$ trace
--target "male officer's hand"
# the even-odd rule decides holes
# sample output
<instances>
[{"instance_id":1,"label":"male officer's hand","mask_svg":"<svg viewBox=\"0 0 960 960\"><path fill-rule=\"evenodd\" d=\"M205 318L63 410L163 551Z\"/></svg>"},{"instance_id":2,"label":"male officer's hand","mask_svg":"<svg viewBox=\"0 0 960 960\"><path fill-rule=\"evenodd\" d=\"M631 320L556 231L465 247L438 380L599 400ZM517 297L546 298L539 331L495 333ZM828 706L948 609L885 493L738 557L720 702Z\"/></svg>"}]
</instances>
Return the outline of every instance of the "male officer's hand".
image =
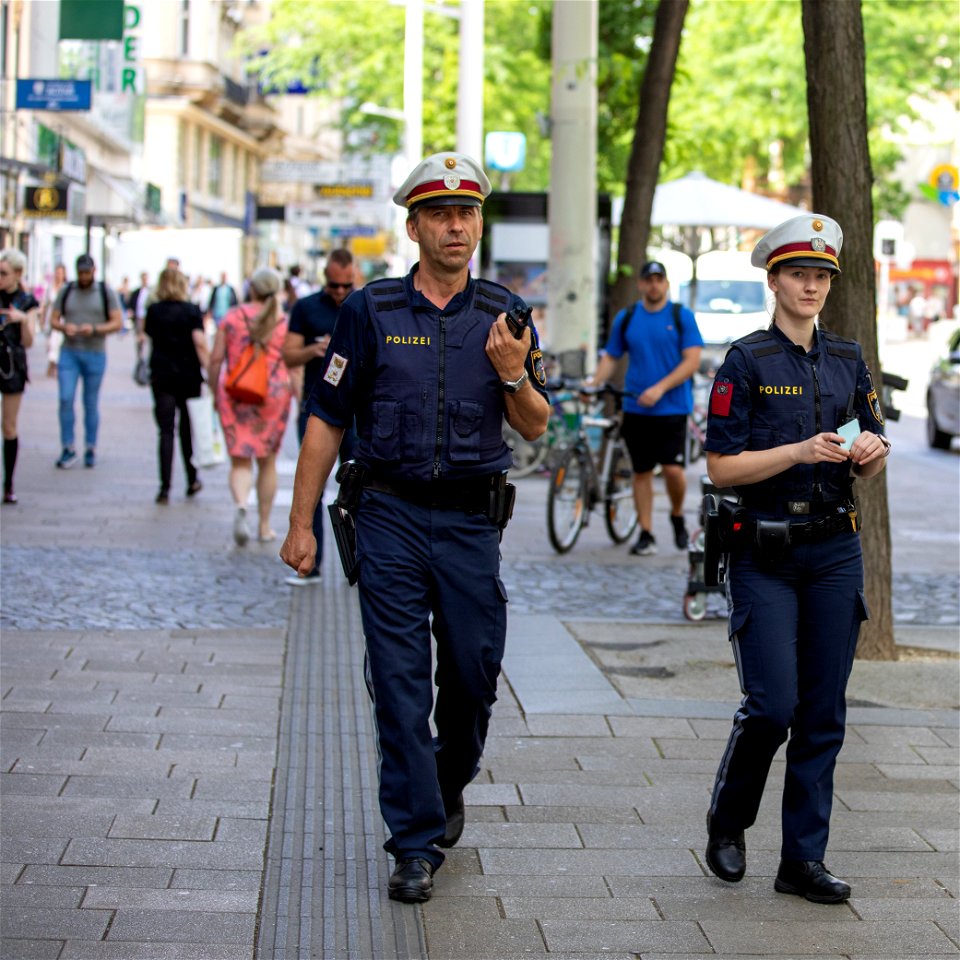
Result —
<instances>
[{"instance_id":1,"label":"male officer's hand","mask_svg":"<svg viewBox=\"0 0 960 960\"><path fill-rule=\"evenodd\" d=\"M305 577L315 569L316 563L316 552L317 546L315 537L310 527L304 528L296 526L291 526L280 550L280 557L283 562L295 570L299 576Z\"/></svg>"},{"instance_id":2,"label":"male officer's hand","mask_svg":"<svg viewBox=\"0 0 960 960\"><path fill-rule=\"evenodd\" d=\"M495 322L491 325L485 347L486 354L502 381L518 380L524 372L526 358L531 344L531 332L529 327L525 329L520 339L515 339L510 332L505 319L506 313L501 313Z\"/></svg>"}]
</instances>

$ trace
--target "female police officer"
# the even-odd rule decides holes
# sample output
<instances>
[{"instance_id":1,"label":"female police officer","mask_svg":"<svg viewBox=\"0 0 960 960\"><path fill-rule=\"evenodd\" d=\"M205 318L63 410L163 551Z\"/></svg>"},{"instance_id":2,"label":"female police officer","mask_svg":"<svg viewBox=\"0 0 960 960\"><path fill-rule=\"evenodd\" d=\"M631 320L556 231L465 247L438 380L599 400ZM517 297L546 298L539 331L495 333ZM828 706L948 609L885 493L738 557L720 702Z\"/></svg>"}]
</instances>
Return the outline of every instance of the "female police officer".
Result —
<instances>
[{"instance_id":1,"label":"female police officer","mask_svg":"<svg viewBox=\"0 0 960 960\"><path fill-rule=\"evenodd\" d=\"M482 233L481 204L491 187L478 163L462 154L445 153L425 158L393 198L408 210L407 233L420 247L420 263L403 279L375 281L344 301L326 356L325 372L316 379L307 410L310 414L296 472L290 528L280 556L303 577L313 569L316 547L311 527L314 510L337 453L343 429L357 416L357 458L367 471L355 516L361 611L380 752L380 807L390 833L386 848L396 859L388 896L408 903L430 898L433 872L445 859L440 848L456 844L464 823L462 790L478 771L504 649L507 599L499 575L499 542L505 474L512 457L502 438L503 416L527 440L543 433L549 413L542 362L532 326L517 340L509 330L503 313L524 304L504 287L470 277L468 265ZM431 737L431 619L437 645L435 739Z\"/></svg>"},{"instance_id":2,"label":"female police officer","mask_svg":"<svg viewBox=\"0 0 960 960\"><path fill-rule=\"evenodd\" d=\"M752 254L753 265L765 268L776 305L771 327L733 343L711 389L706 449L710 480L719 488L735 488L742 509L721 522L730 550L727 578L730 635L744 695L716 776L708 817L707 865L721 880L739 882L745 871L744 830L754 824L772 758L790 731L782 805L782 850L774 889L820 903L840 903L850 896L850 886L830 874L823 862L828 836L835 762L844 738L846 685L852 665L860 622L867 618L857 516L852 493L852 480L879 474L889 451L880 404L858 343L826 332L815 323L839 269L840 225L826 216L810 214L790 219L765 235Z\"/></svg>"}]
</instances>

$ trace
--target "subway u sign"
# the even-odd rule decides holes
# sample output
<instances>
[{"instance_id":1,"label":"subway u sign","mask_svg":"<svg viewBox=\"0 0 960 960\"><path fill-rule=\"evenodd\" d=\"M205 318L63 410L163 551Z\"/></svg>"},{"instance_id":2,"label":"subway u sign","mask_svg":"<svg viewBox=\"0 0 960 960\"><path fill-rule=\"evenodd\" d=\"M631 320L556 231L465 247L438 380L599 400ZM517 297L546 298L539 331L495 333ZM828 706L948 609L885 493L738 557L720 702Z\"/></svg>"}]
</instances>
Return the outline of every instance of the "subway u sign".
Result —
<instances>
[{"instance_id":1,"label":"subway u sign","mask_svg":"<svg viewBox=\"0 0 960 960\"><path fill-rule=\"evenodd\" d=\"M26 187L24 197L23 212L25 216L35 218L65 218L67 214L67 207L68 193L67 188L48 185Z\"/></svg>"}]
</instances>

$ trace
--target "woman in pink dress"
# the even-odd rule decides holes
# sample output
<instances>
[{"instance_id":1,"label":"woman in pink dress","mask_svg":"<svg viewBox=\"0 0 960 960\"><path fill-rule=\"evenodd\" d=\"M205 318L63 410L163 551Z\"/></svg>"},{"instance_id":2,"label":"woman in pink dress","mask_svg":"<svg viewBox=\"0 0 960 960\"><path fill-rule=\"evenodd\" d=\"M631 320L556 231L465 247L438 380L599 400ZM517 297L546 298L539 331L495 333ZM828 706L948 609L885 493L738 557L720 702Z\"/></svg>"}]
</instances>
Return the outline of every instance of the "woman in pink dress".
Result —
<instances>
[{"instance_id":1,"label":"woman in pink dress","mask_svg":"<svg viewBox=\"0 0 960 960\"><path fill-rule=\"evenodd\" d=\"M258 538L262 543L277 538L270 525L270 514L277 488L276 455L281 445L290 412L292 393L288 371L280 353L287 331L287 322L279 303L280 277L275 271L264 268L255 272L250 281L251 302L234 307L225 315L218 328L209 363L208 382L214 389L215 405L219 414L231 463L229 485L236 507L233 535L238 546L244 546L250 538L246 507L253 484L253 460L257 462ZM221 379L221 371L225 364L227 372L236 364L243 350L252 340L262 345L266 353L269 373L267 398L261 406L239 402L228 395Z\"/></svg>"}]
</instances>

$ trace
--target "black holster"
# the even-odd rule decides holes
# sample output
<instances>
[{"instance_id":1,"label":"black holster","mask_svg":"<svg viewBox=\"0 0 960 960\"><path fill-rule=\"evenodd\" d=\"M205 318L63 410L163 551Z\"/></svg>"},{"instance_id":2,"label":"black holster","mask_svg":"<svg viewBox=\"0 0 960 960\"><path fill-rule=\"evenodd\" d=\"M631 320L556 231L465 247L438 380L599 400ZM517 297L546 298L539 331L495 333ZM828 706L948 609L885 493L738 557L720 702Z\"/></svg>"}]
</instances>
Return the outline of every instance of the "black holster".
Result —
<instances>
[{"instance_id":1,"label":"black holster","mask_svg":"<svg viewBox=\"0 0 960 960\"><path fill-rule=\"evenodd\" d=\"M757 558L763 565L772 566L778 564L785 556L790 545L790 523L785 520L757 520L755 537L757 549Z\"/></svg>"},{"instance_id":2,"label":"black holster","mask_svg":"<svg viewBox=\"0 0 960 960\"><path fill-rule=\"evenodd\" d=\"M498 528L502 532L512 517L516 496L516 485L507 482L505 472L494 479L490 490L487 516Z\"/></svg>"},{"instance_id":3,"label":"black holster","mask_svg":"<svg viewBox=\"0 0 960 960\"><path fill-rule=\"evenodd\" d=\"M718 497L713 494L706 494L703 499L701 511L704 534L703 567L703 582L708 587L715 587L724 584L726 552L721 540L721 536L718 507Z\"/></svg>"},{"instance_id":4,"label":"black holster","mask_svg":"<svg viewBox=\"0 0 960 960\"><path fill-rule=\"evenodd\" d=\"M356 583L359 575L359 566L357 560L355 514L367 473L366 467L352 460L342 463L335 478L340 485L337 497L328 509L338 553L345 576L351 586Z\"/></svg>"}]
</instances>

